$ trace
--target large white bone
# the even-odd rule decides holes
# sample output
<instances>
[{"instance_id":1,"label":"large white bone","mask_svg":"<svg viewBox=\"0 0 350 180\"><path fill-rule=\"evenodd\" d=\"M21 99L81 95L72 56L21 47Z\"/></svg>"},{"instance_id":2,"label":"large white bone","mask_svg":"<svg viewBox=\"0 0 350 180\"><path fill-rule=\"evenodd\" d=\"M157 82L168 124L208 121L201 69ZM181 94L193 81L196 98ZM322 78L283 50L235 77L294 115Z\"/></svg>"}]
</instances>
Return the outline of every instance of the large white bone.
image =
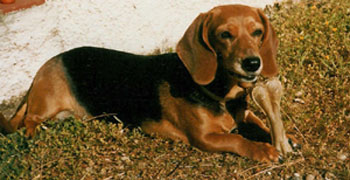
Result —
<instances>
[{"instance_id":1,"label":"large white bone","mask_svg":"<svg viewBox=\"0 0 350 180\"><path fill-rule=\"evenodd\" d=\"M283 124L281 117L280 108L280 103L283 92L283 89L281 83L277 77L268 79L266 83L258 82L253 88L251 92L252 98L255 103L261 108L268 118L268 125L270 129L271 139L272 137L272 143L275 148L283 154L290 152L292 152L292 148L288 141Z\"/></svg>"}]
</instances>

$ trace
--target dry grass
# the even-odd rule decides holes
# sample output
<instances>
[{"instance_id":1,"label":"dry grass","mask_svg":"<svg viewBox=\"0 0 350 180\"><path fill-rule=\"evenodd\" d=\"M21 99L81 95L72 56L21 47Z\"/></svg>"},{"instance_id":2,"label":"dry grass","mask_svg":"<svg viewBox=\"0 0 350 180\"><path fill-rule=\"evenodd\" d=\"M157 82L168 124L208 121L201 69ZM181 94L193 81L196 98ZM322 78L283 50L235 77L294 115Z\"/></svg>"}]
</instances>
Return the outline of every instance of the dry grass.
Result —
<instances>
[{"instance_id":1,"label":"dry grass","mask_svg":"<svg viewBox=\"0 0 350 180\"><path fill-rule=\"evenodd\" d=\"M35 138L28 140L23 137L23 129L13 134L5 136L0 135L0 179L300 179L313 176L317 179L350 179L350 136L350 17L350 0L320 0L310 1L302 0L299 4L283 3L266 9L279 36L280 44L278 59L281 69L281 76L285 89L285 95L282 103L283 117L287 131L295 135L300 141L303 146L301 151L286 157L285 163L267 164L260 163L228 153L205 153L182 143L146 136L139 129L131 130L124 128L119 124L110 123L95 120L85 121L70 119L60 122L49 122L43 125Z\"/></svg>"}]
</instances>

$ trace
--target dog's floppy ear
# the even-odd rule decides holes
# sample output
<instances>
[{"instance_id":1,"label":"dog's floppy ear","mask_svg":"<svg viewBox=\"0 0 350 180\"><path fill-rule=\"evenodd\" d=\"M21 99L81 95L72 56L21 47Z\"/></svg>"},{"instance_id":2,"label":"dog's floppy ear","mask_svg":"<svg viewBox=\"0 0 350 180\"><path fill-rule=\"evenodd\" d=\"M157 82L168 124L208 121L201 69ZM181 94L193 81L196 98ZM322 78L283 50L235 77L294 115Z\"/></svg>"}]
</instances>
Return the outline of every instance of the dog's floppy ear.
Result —
<instances>
[{"instance_id":1,"label":"dog's floppy ear","mask_svg":"<svg viewBox=\"0 0 350 180\"><path fill-rule=\"evenodd\" d=\"M278 74L278 66L276 60L278 41L276 35L276 34L270 23L268 19L264 14L262 10L258 9L258 13L263 23L264 27L264 33L262 43L260 49L260 55L263 61L263 68L261 74L266 77L272 77Z\"/></svg>"},{"instance_id":2,"label":"dog's floppy ear","mask_svg":"<svg viewBox=\"0 0 350 180\"><path fill-rule=\"evenodd\" d=\"M201 14L194 20L178 43L176 48L176 52L187 69L195 82L201 85L206 85L210 83L215 77L217 66L217 61L216 54L213 48L209 42L209 28L212 14L208 13Z\"/></svg>"}]
</instances>

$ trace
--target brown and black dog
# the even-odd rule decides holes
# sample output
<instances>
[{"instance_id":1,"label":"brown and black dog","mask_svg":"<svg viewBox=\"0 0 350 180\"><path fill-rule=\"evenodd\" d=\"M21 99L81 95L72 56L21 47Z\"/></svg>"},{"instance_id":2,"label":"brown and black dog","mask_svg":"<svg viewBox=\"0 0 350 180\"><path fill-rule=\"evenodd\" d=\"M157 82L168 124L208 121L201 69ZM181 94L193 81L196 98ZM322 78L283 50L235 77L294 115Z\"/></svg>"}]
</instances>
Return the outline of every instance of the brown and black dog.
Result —
<instances>
[{"instance_id":1,"label":"brown and black dog","mask_svg":"<svg viewBox=\"0 0 350 180\"><path fill-rule=\"evenodd\" d=\"M0 114L0 126L5 132L10 133L22 127L26 127L26 136L34 136L35 129L41 122L55 117L62 112L68 112L79 118L91 117L105 113L117 113L119 118L126 124L131 124L140 126L144 132L183 141L205 151L220 152L230 152L259 161L277 161L279 157L278 151L268 143L255 141L269 136L269 130L257 116L247 109L247 94L246 89L256 81L259 75L270 77L277 75L278 71L275 58L278 44L275 33L268 19L261 10L241 5L227 5L214 8L208 12L200 14L189 27L177 45L176 53L148 56L136 55L108 49L89 47L77 48L57 55L44 64L37 73L28 92L13 118L8 121ZM243 134L231 133L234 128L249 130ZM267 134L259 136L258 131Z\"/></svg>"}]
</instances>

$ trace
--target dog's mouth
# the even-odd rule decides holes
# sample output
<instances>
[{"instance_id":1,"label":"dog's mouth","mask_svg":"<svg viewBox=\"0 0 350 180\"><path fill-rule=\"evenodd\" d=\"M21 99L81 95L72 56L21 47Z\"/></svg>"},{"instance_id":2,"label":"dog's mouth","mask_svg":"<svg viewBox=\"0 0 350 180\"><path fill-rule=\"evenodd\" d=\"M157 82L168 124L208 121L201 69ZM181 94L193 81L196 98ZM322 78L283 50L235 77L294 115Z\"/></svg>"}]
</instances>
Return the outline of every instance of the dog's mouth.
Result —
<instances>
[{"instance_id":1,"label":"dog's mouth","mask_svg":"<svg viewBox=\"0 0 350 180\"><path fill-rule=\"evenodd\" d=\"M258 77L255 75L244 76L236 73L232 71L229 71L229 74L233 77L241 82L254 82L256 81Z\"/></svg>"}]
</instances>

